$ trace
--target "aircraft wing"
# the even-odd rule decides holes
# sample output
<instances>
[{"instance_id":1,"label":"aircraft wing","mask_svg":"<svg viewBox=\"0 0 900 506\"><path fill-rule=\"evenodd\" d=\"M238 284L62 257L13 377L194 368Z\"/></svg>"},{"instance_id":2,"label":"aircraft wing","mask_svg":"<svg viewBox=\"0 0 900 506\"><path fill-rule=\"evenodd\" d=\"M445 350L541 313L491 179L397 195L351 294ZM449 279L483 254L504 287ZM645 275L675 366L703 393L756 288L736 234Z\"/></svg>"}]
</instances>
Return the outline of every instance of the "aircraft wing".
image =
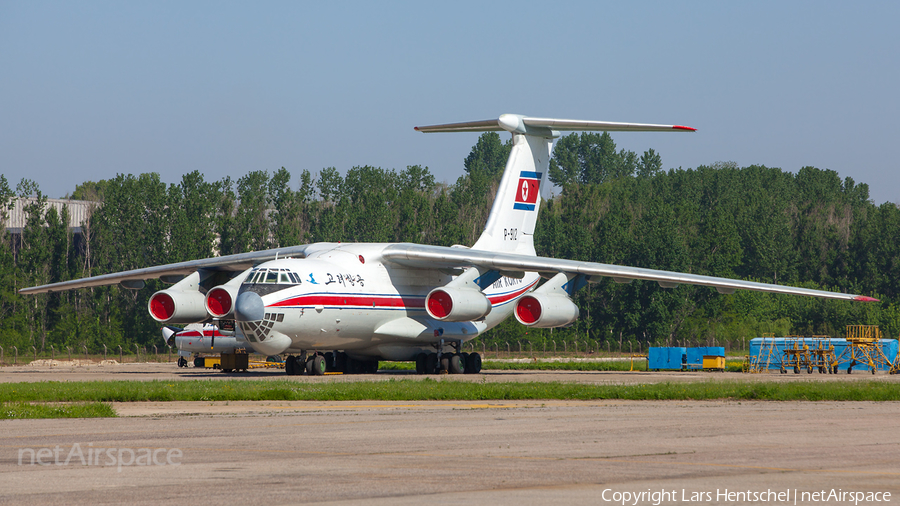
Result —
<instances>
[{"instance_id":1,"label":"aircraft wing","mask_svg":"<svg viewBox=\"0 0 900 506\"><path fill-rule=\"evenodd\" d=\"M534 129L543 129L561 131L674 131L692 132L697 130L688 126L613 122L599 121L591 121L528 117L512 114L504 114L496 119L415 127L416 131L427 133L444 132L466 132L505 131L524 133Z\"/></svg>"},{"instance_id":2,"label":"aircraft wing","mask_svg":"<svg viewBox=\"0 0 900 506\"><path fill-rule=\"evenodd\" d=\"M31 294L52 292L80 288L110 285L125 282L159 278L166 276L186 275L201 269L217 271L242 271L258 263L282 257L305 257L305 252L308 245L296 246L244 253L182 262L120 272L26 288L19 290L23 294Z\"/></svg>"},{"instance_id":3,"label":"aircraft wing","mask_svg":"<svg viewBox=\"0 0 900 506\"><path fill-rule=\"evenodd\" d=\"M454 268L474 266L484 267L504 273L513 273L526 271L553 274L561 272L583 274L592 278L609 277L618 282L628 282L635 279L655 281L666 289L682 284L702 285L714 287L721 293L733 293L736 289L741 289L843 300L867 301L879 301L874 298L858 295L739 280L717 277L607 264L494 252L457 247L428 246L402 243L389 246L383 251L383 259L397 264L421 268Z\"/></svg>"}]
</instances>

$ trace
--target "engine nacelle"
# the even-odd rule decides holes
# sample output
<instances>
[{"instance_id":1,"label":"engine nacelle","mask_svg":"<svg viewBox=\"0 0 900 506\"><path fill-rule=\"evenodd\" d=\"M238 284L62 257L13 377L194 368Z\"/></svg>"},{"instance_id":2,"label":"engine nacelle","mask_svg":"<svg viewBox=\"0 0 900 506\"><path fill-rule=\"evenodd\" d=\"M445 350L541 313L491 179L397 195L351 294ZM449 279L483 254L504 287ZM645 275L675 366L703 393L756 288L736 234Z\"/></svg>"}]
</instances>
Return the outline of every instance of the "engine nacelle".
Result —
<instances>
[{"instance_id":1,"label":"engine nacelle","mask_svg":"<svg viewBox=\"0 0 900 506\"><path fill-rule=\"evenodd\" d=\"M518 300L514 313L517 320L524 325L537 328L549 328L566 326L578 319L580 312L576 304L568 297L564 295L541 293L533 293L524 296Z\"/></svg>"},{"instance_id":2,"label":"engine nacelle","mask_svg":"<svg viewBox=\"0 0 900 506\"><path fill-rule=\"evenodd\" d=\"M207 292L205 299L205 308L210 315L215 318L226 318L233 314L234 302L236 300L239 288L238 286L222 285L213 288Z\"/></svg>"},{"instance_id":3,"label":"engine nacelle","mask_svg":"<svg viewBox=\"0 0 900 506\"><path fill-rule=\"evenodd\" d=\"M195 323L204 321L209 318L206 308L204 294L198 291L185 291L169 289L155 292L148 302L148 311L154 319L161 323Z\"/></svg>"},{"instance_id":4,"label":"engine nacelle","mask_svg":"<svg viewBox=\"0 0 900 506\"><path fill-rule=\"evenodd\" d=\"M427 296L425 302L426 310L431 317L441 321L459 322L483 319L492 309L491 303L481 290L465 288L442 287L433 289Z\"/></svg>"}]
</instances>

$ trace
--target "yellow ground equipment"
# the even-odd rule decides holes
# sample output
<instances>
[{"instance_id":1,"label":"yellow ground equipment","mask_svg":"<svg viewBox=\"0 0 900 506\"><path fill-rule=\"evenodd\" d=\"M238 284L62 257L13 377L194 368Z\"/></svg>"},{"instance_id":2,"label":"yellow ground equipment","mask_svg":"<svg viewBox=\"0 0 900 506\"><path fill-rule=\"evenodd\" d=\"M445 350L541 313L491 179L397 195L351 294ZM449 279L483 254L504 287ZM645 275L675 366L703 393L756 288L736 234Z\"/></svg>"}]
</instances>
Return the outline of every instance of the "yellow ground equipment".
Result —
<instances>
[{"instance_id":1,"label":"yellow ground equipment","mask_svg":"<svg viewBox=\"0 0 900 506\"><path fill-rule=\"evenodd\" d=\"M275 369L284 369L285 365L283 361L274 361L271 357L265 361L257 360L253 360L249 361L249 369L260 369L264 368Z\"/></svg>"},{"instance_id":2,"label":"yellow ground equipment","mask_svg":"<svg viewBox=\"0 0 900 506\"><path fill-rule=\"evenodd\" d=\"M883 336L877 325L848 325L846 334L847 346L835 362L848 364L847 372L851 373L854 366L861 364L868 368L873 375L880 366L889 369L891 373L895 372L897 360L891 360L885 355L881 340Z\"/></svg>"},{"instance_id":3,"label":"yellow ground equipment","mask_svg":"<svg viewBox=\"0 0 900 506\"><path fill-rule=\"evenodd\" d=\"M725 371L725 356L709 355L703 355L703 370L708 371Z\"/></svg>"},{"instance_id":4,"label":"yellow ground equipment","mask_svg":"<svg viewBox=\"0 0 900 506\"><path fill-rule=\"evenodd\" d=\"M758 354L754 356L748 355L749 365L744 367L745 371L752 373L758 373L767 372L773 363L773 358L780 361L781 357L777 352L777 347L774 338L774 334L763 334L763 345L760 346Z\"/></svg>"},{"instance_id":5,"label":"yellow ground equipment","mask_svg":"<svg viewBox=\"0 0 900 506\"><path fill-rule=\"evenodd\" d=\"M268 368L284 368L284 363L272 361L271 359L265 361L255 360L250 360L250 356L248 352L244 350L236 350L236 353L223 353L218 356L201 356L194 359L194 366L198 367L222 370L224 372L231 372L235 371L244 372L249 369Z\"/></svg>"},{"instance_id":6,"label":"yellow ground equipment","mask_svg":"<svg viewBox=\"0 0 900 506\"><path fill-rule=\"evenodd\" d=\"M789 336L790 341L786 342L783 352L780 372L783 374L787 372L787 368L792 367L795 374L799 374L801 369L806 369L808 373L812 373L811 357L810 350L804 339L796 338L798 336Z\"/></svg>"},{"instance_id":7,"label":"yellow ground equipment","mask_svg":"<svg viewBox=\"0 0 900 506\"><path fill-rule=\"evenodd\" d=\"M647 359L649 355L645 354L632 354L631 357L631 362L630 371L628 372L633 372L634 370L634 361L636 358L639 359ZM648 366L648 371L649 369L649 364Z\"/></svg>"},{"instance_id":8,"label":"yellow ground equipment","mask_svg":"<svg viewBox=\"0 0 900 506\"><path fill-rule=\"evenodd\" d=\"M221 362L220 357L216 356L199 356L194 359L194 366L198 368L202 368L221 369Z\"/></svg>"},{"instance_id":9,"label":"yellow ground equipment","mask_svg":"<svg viewBox=\"0 0 900 506\"><path fill-rule=\"evenodd\" d=\"M220 357L220 367L224 372L241 371L246 371L249 367L249 354L245 351L237 351L234 353L222 353Z\"/></svg>"},{"instance_id":10,"label":"yellow ground equipment","mask_svg":"<svg viewBox=\"0 0 900 506\"><path fill-rule=\"evenodd\" d=\"M811 366L817 369L819 373L837 373L837 359L835 353L835 348L828 336L812 336L816 339L814 347L810 349Z\"/></svg>"}]
</instances>

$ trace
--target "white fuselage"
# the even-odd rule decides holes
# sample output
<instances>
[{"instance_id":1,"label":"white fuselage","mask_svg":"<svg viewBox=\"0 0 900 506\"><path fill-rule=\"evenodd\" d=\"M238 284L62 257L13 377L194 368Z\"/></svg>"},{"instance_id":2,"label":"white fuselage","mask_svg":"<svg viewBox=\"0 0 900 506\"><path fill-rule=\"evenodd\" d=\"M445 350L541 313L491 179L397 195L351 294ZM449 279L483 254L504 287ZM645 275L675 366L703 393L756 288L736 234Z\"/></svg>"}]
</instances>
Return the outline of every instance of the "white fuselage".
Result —
<instances>
[{"instance_id":1,"label":"white fuselage","mask_svg":"<svg viewBox=\"0 0 900 506\"><path fill-rule=\"evenodd\" d=\"M516 300L537 285L539 275L528 272L523 279L501 277L483 292L491 302L491 311L483 320L464 322L445 322L430 318L425 309L425 297L434 288L447 285L455 276L437 269L408 268L382 262L381 252L389 244L345 244L323 243L303 259L279 259L260 264L241 285L240 292L253 291L261 296L266 311L262 322L237 321L254 350L267 355L317 350L343 350L352 356L381 358L387 360L409 360L421 351L434 351L434 346L441 342L466 341L495 326L512 313Z\"/></svg>"}]
</instances>

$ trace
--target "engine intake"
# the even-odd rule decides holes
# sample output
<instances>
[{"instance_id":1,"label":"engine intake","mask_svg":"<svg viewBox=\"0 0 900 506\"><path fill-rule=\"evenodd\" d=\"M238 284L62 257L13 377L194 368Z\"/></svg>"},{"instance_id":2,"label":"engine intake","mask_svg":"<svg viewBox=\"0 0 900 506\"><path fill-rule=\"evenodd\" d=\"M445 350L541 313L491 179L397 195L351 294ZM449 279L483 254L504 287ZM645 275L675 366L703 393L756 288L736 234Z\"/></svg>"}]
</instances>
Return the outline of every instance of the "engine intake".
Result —
<instances>
[{"instance_id":1,"label":"engine intake","mask_svg":"<svg viewBox=\"0 0 900 506\"><path fill-rule=\"evenodd\" d=\"M549 328L566 326L578 319L580 312L576 304L568 297L564 295L541 293L534 293L524 296L518 301L514 312L517 320L524 325L537 328Z\"/></svg>"},{"instance_id":2,"label":"engine intake","mask_svg":"<svg viewBox=\"0 0 900 506\"><path fill-rule=\"evenodd\" d=\"M224 318L233 314L234 302L237 297L238 287L224 285L212 288L206 295L205 300L205 306L208 313L215 318Z\"/></svg>"},{"instance_id":3,"label":"engine intake","mask_svg":"<svg viewBox=\"0 0 900 506\"><path fill-rule=\"evenodd\" d=\"M425 302L426 310L431 317L441 321L447 321L456 322L478 320L484 318L492 309L491 303L483 293L479 290L463 288L442 287L433 289L427 296Z\"/></svg>"},{"instance_id":4,"label":"engine intake","mask_svg":"<svg viewBox=\"0 0 900 506\"><path fill-rule=\"evenodd\" d=\"M168 289L154 293L148 303L148 308L151 315L155 320L161 323L195 323L204 321L209 318L206 308L204 295L198 291L184 291Z\"/></svg>"}]
</instances>

